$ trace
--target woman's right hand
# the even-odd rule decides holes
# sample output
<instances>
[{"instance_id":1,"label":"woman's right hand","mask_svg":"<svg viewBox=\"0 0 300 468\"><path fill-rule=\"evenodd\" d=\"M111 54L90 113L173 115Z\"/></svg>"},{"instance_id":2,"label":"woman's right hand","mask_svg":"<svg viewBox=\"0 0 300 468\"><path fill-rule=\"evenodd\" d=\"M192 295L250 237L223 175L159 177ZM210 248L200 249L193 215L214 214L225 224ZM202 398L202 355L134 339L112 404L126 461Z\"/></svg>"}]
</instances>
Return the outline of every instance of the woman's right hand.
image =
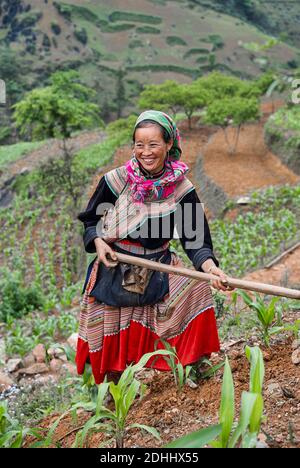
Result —
<instances>
[{"instance_id":1,"label":"woman's right hand","mask_svg":"<svg viewBox=\"0 0 300 468\"><path fill-rule=\"evenodd\" d=\"M107 243L100 238L95 238L94 240L98 257L98 260L103 263L106 267L114 267L117 265L118 261L117 257L115 253ZM113 261L110 261L106 258L110 256Z\"/></svg>"}]
</instances>

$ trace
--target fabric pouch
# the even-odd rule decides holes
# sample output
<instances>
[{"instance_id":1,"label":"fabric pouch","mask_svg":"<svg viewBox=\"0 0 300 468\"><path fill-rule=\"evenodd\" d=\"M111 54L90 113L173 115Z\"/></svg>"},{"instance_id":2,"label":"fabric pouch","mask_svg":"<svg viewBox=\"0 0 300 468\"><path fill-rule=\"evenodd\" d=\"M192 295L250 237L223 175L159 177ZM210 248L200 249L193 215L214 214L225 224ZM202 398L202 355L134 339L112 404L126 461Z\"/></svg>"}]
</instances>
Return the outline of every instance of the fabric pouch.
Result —
<instances>
[{"instance_id":1,"label":"fabric pouch","mask_svg":"<svg viewBox=\"0 0 300 468\"><path fill-rule=\"evenodd\" d=\"M136 306L153 305L162 300L169 292L169 282L168 273L164 273L130 265L119 262L116 267L107 267L101 262L98 267L96 282L89 295L93 297L99 302L102 302L108 305L116 307L127 307ZM171 252L167 249L164 253L160 252L150 255L143 256L143 258L168 264L171 264Z\"/></svg>"}]
</instances>

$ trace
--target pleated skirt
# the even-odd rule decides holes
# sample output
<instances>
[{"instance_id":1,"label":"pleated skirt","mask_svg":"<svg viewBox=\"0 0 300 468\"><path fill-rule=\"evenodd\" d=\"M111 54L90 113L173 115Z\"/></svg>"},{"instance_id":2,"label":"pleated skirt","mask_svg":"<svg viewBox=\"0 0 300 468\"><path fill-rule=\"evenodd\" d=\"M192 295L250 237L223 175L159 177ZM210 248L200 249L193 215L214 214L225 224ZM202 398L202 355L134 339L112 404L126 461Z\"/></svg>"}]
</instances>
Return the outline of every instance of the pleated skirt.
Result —
<instances>
[{"instance_id":1,"label":"pleated skirt","mask_svg":"<svg viewBox=\"0 0 300 468\"><path fill-rule=\"evenodd\" d=\"M99 263L96 258L91 269L87 274L84 291L80 306L79 329L76 357L77 372L81 376L84 372L86 363L90 363L96 384L102 383L107 372L123 371L129 363L137 363L143 355L158 349L163 349L164 345L161 339L166 341L175 348L179 360L183 366L195 363L204 356L209 357L212 352L219 352L220 346L210 284L173 274L169 274L169 294L161 301L154 305L135 307L113 307L97 301L90 293L95 284ZM145 366L168 372L171 368L163 357L149 359ZM172 252L171 265L175 267L184 266L179 257Z\"/></svg>"}]
</instances>

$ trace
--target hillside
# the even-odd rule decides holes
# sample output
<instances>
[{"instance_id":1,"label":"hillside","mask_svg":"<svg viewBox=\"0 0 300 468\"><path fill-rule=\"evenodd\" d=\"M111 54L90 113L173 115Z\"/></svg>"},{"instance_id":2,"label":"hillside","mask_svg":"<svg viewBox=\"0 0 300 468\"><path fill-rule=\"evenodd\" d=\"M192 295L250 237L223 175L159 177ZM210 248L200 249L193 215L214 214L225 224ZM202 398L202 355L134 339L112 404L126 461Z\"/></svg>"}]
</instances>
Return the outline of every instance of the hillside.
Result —
<instances>
[{"instance_id":1,"label":"hillside","mask_svg":"<svg viewBox=\"0 0 300 468\"><path fill-rule=\"evenodd\" d=\"M287 4L284 19L280 8L268 2L262 15L256 4L251 17L249 10L240 7L244 2L224 2L214 1L161 0L119 1L90 0L84 2L77 0L54 1L50 0L0 0L0 40L2 50L8 46L20 59L20 68L26 70L26 88L37 86L46 81L50 73L59 68L75 68L79 70L83 81L97 90L97 98L105 119L112 113L125 115L134 108L134 100L145 83L159 83L167 79L175 79L180 82L190 82L196 77L214 69L218 69L245 77L256 77L268 66L296 67L299 59L295 45L299 44L298 30L295 25L300 14L300 4ZM282 42L268 51L254 53L243 46L254 41L263 45L270 37L267 33L280 35L283 29L286 33L285 38L290 44ZM0 59L0 76L5 76L6 72ZM262 20L267 16L271 20L262 25Z\"/></svg>"}]
</instances>

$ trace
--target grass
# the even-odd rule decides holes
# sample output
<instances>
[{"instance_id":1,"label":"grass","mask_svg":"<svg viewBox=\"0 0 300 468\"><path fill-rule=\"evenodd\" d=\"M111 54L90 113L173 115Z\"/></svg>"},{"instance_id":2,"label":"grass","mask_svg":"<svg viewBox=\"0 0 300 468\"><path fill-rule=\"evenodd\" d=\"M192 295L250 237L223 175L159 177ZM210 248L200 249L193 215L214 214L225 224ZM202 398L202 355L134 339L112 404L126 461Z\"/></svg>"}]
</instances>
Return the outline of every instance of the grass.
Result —
<instances>
[{"instance_id":1,"label":"grass","mask_svg":"<svg viewBox=\"0 0 300 468\"><path fill-rule=\"evenodd\" d=\"M42 147L45 142L41 141L39 142L23 142L11 145L6 145L0 146L0 168L4 167L8 164L16 161L20 159L29 153L33 151Z\"/></svg>"}]
</instances>

